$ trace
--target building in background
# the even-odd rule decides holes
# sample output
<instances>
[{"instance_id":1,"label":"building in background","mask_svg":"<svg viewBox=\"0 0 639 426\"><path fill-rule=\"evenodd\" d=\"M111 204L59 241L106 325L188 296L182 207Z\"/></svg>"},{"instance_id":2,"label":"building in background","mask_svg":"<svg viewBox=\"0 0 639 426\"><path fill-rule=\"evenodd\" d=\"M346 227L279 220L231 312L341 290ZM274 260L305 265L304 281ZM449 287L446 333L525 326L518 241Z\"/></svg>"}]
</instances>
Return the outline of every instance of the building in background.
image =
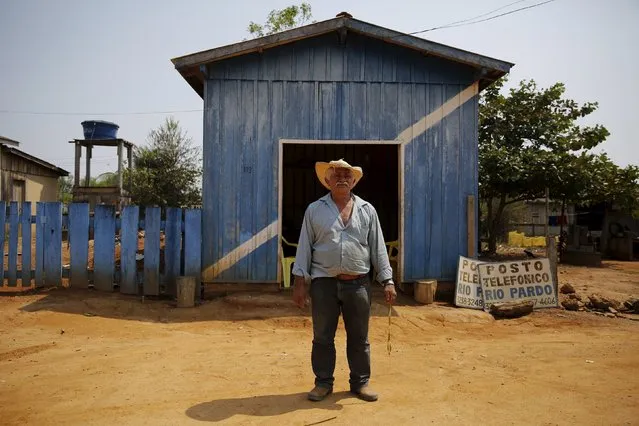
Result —
<instances>
[{"instance_id":1,"label":"building in background","mask_svg":"<svg viewBox=\"0 0 639 426\"><path fill-rule=\"evenodd\" d=\"M32 211L35 215L36 207L36 202L52 202L58 200L58 180L69 175L69 172L43 160L19 150L19 142L0 135L0 200L8 202L12 201L23 202L28 201L32 202Z\"/></svg>"}]
</instances>

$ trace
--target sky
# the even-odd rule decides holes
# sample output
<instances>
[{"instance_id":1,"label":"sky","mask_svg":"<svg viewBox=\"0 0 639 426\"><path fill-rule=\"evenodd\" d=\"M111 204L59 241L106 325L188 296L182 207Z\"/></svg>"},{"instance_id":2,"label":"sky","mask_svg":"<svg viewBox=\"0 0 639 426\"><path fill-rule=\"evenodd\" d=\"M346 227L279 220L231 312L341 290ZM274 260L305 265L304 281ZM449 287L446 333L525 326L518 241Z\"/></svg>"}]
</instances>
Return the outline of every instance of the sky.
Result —
<instances>
[{"instance_id":1,"label":"sky","mask_svg":"<svg viewBox=\"0 0 639 426\"><path fill-rule=\"evenodd\" d=\"M81 121L96 119L116 122L120 127L118 136L139 145L145 144L149 131L161 125L167 116L175 116L197 145L202 146L202 101L173 67L170 58L241 41L249 36L246 29L250 21L263 22L270 11L295 4L293 0L185 0L181 2L164 0L0 0L0 135L19 141L21 149L74 173L74 149L67 141L82 137ZM612 133L597 151L606 151L617 165L639 164L639 148L636 135L636 104L639 93L639 56L636 44L639 40L639 0L556 0L547 4L477 24L437 30L421 34L423 38L514 63L509 79L510 86L524 79L534 79L543 88L560 81L566 84L566 96L580 102L597 101L600 108L584 120L583 124L602 124ZM385 1L375 0L310 0L314 20L322 21L346 10L357 19L403 32L414 32L481 15L514 2L510 0ZM92 174L116 170L116 149L101 148L93 151ZM496 13L532 5L544 0L522 0Z\"/></svg>"}]
</instances>

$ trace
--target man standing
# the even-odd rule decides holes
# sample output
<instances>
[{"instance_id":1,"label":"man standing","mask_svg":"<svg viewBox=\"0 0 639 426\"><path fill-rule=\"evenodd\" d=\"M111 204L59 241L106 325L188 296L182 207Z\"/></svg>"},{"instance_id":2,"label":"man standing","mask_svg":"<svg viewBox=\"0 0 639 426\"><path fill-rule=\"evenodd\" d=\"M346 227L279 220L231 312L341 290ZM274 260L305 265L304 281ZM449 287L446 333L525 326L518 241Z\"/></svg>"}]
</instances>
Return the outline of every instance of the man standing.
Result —
<instances>
[{"instance_id":1,"label":"man standing","mask_svg":"<svg viewBox=\"0 0 639 426\"><path fill-rule=\"evenodd\" d=\"M352 166L343 160L327 162L317 162L315 168L318 179L331 192L309 205L305 213L293 270L295 276L293 300L301 308L306 307L308 294L311 298L313 327L312 366L315 377L315 387L308 393L308 400L322 401L333 389L336 354L334 339L340 313L343 317L347 336L347 355L350 372L350 390L360 398L367 401L377 401L378 395L369 387L370 369L370 350L368 338L368 329L371 303L370 266L374 267L377 281L383 284L387 303L392 303L397 296L392 279L392 272L376 210L372 205L350 192L363 175L362 168Z\"/></svg>"}]
</instances>

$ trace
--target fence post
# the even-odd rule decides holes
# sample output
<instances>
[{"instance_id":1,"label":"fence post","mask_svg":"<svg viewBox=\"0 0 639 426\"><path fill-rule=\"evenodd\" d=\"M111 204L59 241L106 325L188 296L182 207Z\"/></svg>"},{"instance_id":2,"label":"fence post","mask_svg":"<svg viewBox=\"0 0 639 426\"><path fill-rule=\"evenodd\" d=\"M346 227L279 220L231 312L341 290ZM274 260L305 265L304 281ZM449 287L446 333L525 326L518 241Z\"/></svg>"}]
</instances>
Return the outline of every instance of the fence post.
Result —
<instances>
[{"instance_id":1,"label":"fence post","mask_svg":"<svg viewBox=\"0 0 639 426\"><path fill-rule=\"evenodd\" d=\"M144 224L145 230L144 260L144 285L143 287L144 295L160 295L159 269L160 257L160 238L161 216L161 209L158 207L146 207L145 212Z\"/></svg>"},{"instance_id":2,"label":"fence post","mask_svg":"<svg viewBox=\"0 0 639 426\"><path fill-rule=\"evenodd\" d=\"M45 217L43 229L43 243L44 283L48 286L60 286L62 282L62 214L61 203L57 202L47 202L45 205Z\"/></svg>"},{"instance_id":3,"label":"fence post","mask_svg":"<svg viewBox=\"0 0 639 426\"><path fill-rule=\"evenodd\" d=\"M139 206L128 205L124 207L121 213L121 219L120 240L121 244L120 259L121 280L120 285L120 292L126 294L138 294L138 290L136 260L138 241L139 213Z\"/></svg>"},{"instance_id":4,"label":"fence post","mask_svg":"<svg viewBox=\"0 0 639 426\"><path fill-rule=\"evenodd\" d=\"M165 273L166 293L175 296L177 295L176 286L176 278L180 275L181 245L182 213L182 209L178 208L166 208L166 215L165 238L165 259Z\"/></svg>"},{"instance_id":5,"label":"fence post","mask_svg":"<svg viewBox=\"0 0 639 426\"><path fill-rule=\"evenodd\" d=\"M22 287L31 287L31 251L32 243L31 220L31 202L24 202L22 205L21 219L22 245L22 254L21 283Z\"/></svg>"},{"instance_id":6,"label":"fence post","mask_svg":"<svg viewBox=\"0 0 639 426\"><path fill-rule=\"evenodd\" d=\"M69 227L70 259L71 263L70 270L70 286L77 288L89 288L88 261L89 223L89 203L74 203L69 206Z\"/></svg>"},{"instance_id":7,"label":"fence post","mask_svg":"<svg viewBox=\"0 0 639 426\"><path fill-rule=\"evenodd\" d=\"M6 227L6 204L4 201L0 201L0 222L2 226L0 228L0 240L3 244L0 244L0 259L4 259L4 249L5 245L4 243L5 239ZM0 287L4 286L4 275L5 271L4 266L4 260L0 263Z\"/></svg>"},{"instance_id":8,"label":"fence post","mask_svg":"<svg viewBox=\"0 0 639 426\"><path fill-rule=\"evenodd\" d=\"M19 221L18 202L12 201L10 203L9 219L8 264L8 286L13 287L17 286L17 270L18 248L18 229Z\"/></svg>"},{"instance_id":9,"label":"fence post","mask_svg":"<svg viewBox=\"0 0 639 426\"><path fill-rule=\"evenodd\" d=\"M114 207L109 205L96 205L94 211L94 289L104 291L113 291L113 283L115 264L115 224Z\"/></svg>"}]
</instances>

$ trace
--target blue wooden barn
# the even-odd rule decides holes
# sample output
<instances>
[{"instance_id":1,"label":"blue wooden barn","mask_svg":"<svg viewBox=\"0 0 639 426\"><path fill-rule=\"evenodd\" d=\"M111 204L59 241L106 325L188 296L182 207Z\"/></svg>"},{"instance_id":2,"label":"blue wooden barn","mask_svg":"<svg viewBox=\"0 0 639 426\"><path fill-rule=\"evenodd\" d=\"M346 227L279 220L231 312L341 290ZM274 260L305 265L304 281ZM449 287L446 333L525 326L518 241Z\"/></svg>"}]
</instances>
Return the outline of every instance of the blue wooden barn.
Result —
<instances>
[{"instance_id":1,"label":"blue wooden barn","mask_svg":"<svg viewBox=\"0 0 639 426\"><path fill-rule=\"evenodd\" d=\"M364 176L354 191L377 208L386 240L399 247L394 270L400 283L424 279L454 280L459 255L474 255L476 240L478 177L478 92L508 72L513 64L390 30L340 14L336 18L287 31L172 59L177 70L204 101L202 260L203 283L281 283L283 258L294 256L295 249L281 244L297 242L305 206L326 193L314 175L314 162L341 158L364 169Z\"/></svg>"}]
</instances>

